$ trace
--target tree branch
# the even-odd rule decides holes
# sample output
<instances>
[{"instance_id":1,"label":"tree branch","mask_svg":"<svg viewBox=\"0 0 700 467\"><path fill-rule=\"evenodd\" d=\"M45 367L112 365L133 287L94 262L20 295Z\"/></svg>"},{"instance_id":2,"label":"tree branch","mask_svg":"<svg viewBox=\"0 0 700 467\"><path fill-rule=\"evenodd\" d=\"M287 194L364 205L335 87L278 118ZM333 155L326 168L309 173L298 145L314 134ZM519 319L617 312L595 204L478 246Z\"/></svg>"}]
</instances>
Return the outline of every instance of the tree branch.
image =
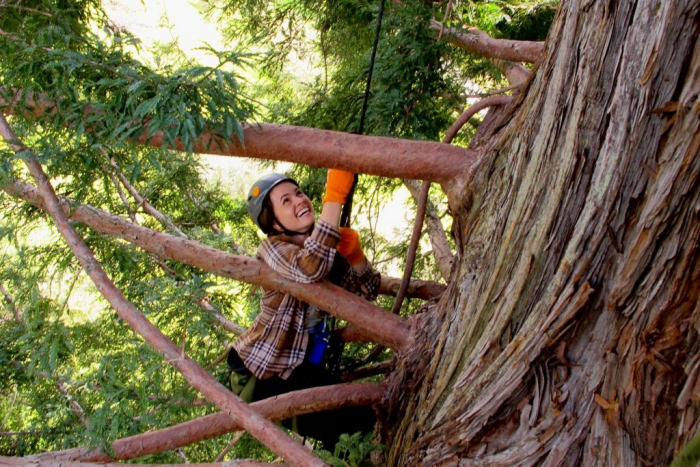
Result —
<instances>
[{"instance_id":1,"label":"tree branch","mask_svg":"<svg viewBox=\"0 0 700 467\"><path fill-rule=\"evenodd\" d=\"M445 290L446 286L437 282L420 280L411 280L406 291L406 295L411 298L417 298L425 300L435 300L440 298ZM400 285L400 279L384 276L382 276L379 293L384 295L393 296L397 295Z\"/></svg>"},{"instance_id":2,"label":"tree branch","mask_svg":"<svg viewBox=\"0 0 700 467\"><path fill-rule=\"evenodd\" d=\"M238 256L206 246L194 241L154 231L127 221L90 206L73 204L62 200L61 205L64 211L71 214L71 219L82 223L101 233L123 239L159 256L194 266L221 276L259 285L269 290L279 290L312 304L366 331L373 340L401 352L409 340L410 328L405 319L391 314L369 302L325 281L309 284L301 284L284 278L262 262L253 258ZM17 181L3 187L5 191L43 209L45 205L37 189L27 184Z\"/></svg>"},{"instance_id":3,"label":"tree branch","mask_svg":"<svg viewBox=\"0 0 700 467\"><path fill-rule=\"evenodd\" d=\"M122 184L137 202L139 206L142 206L145 212L155 218L171 232L175 234L186 238L187 236L164 215L154 207L143 197L129 181L115 162L102 147L100 151L112 168L115 174L121 182Z\"/></svg>"},{"instance_id":4,"label":"tree branch","mask_svg":"<svg viewBox=\"0 0 700 467\"><path fill-rule=\"evenodd\" d=\"M354 172L383 176L427 180L445 184L460 176L470 181L477 166L479 152L428 141L404 140L386 137L358 135L333 131L274 124L243 125L245 148L234 134L226 137L212 133L203 133L193 144L192 151L199 153L284 161L304 164L316 167L336 168ZM56 112L56 105L42 96L31 96L21 100L21 91L16 91L14 99L8 101L0 97L0 109L32 119L49 117ZM159 131L149 138L147 131L131 142L160 148L167 145L163 132ZM186 151L185 146L179 138L174 138L175 150Z\"/></svg>"},{"instance_id":5,"label":"tree branch","mask_svg":"<svg viewBox=\"0 0 700 467\"><path fill-rule=\"evenodd\" d=\"M113 442L114 458L110 457L98 451L80 448L51 452L32 456L31 459L60 461L69 460L79 460L87 462L105 462L115 460L126 460L175 449L220 436L240 429L239 425L224 413L216 413L163 429L121 439ZM376 383L345 383L338 385L319 387L284 394L252 403L251 407L272 421L280 421L296 416L315 412L347 407L374 405L381 403L386 393L386 385Z\"/></svg>"},{"instance_id":6,"label":"tree branch","mask_svg":"<svg viewBox=\"0 0 700 467\"><path fill-rule=\"evenodd\" d=\"M104 149L100 148L101 152L113 169L109 174L125 206L127 207L130 218L134 224L138 224L135 216L121 188L119 180L139 204L143 206L146 213L154 217L158 220L167 228L183 238L188 238L186 234L179 229L165 216L144 199L136 189L129 182L113 159L107 153ZM245 328L229 320L221 312L218 308L205 299L198 299L196 302L201 308L214 314L216 321L222 328L240 336L245 331ZM161 258L155 256L154 260L167 274L176 279L180 279L180 276L163 262ZM243 250L238 245L232 242L233 246Z\"/></svg>"},{"instance_id":7,"label":"tree branch","mask_svg":"<svg viewBox=\"0 0 700 467\"><path fill-rule=\"evenodd\" d=\"M544 47L544 42L532 41L522 41L491 38L488 34L476 28L469 28L467 33L461 32L457 29L446 27L441 23L435 20L431 20L430 28L439 32L444 29L444 36L449 43L475 54L482 56L486 58L507 60L517 62L522 62L535 63L542 54Z\"/></svg>"},{"instance_id":8,"label":"tree branch","mask_svg":"<svg viewBox=\"0 0 700 467\"><path fill-rule=\"evenodd\" d=\"M463 126L478 112L486 108L493 106L499 106L506 105L513 101L513 98L508 96L491 96L477 102L464 111L447 132L443 140L445 142L449 144Z\"/></svg>"},{"instance_id":9,"label":"tree branch","mask_svg":"<svg viewBox=\"0 0 700 467\"><path fill-rule=\"evenodd\" d=\"M14 151L22 154L28 168L36 182L43 201L57 228L73 252L100 292L115 310L120 318L124 320L153 347L160 352L173 367L182 373L189 382L209 400L235 420L239 421L245 429L273 451L293 465L303 466L310 465L324 465L324 463L311 452L295 443L283 430L264 418L233 394L182 352L179 348L129 302L112 282L103 270L91 251L85 244L69 222L51 185L36 157L27 147L20 143L5 119L4 115L0 114L0 133Z\"/></svg>"},{"instance_id":10,"label":"tree branch","mask_svg":"<svg viewBox=\"0 0 700 467\"><path fill-rule=\"evenodd\" d=\"M441 274L444 280L448 282L454 260L454 256L452 252L441 220L433 203L428 198L426 206L426 222L434 256ZM403 181L417 202L420 198L420 185L414 180L403 179Z\"/></svg>"},{"instance_id":11,"label":"tree branch","mask_svg":"<svg viewBox=\"0 0 700 467\"><path fill-rule=\"evenodd\" d=\"M396 362L393 359L364 366L350 372L342 374L341 379L346 382L350 382L369 377L388 373L393 371Z\"/></svg>"}]
</instances>

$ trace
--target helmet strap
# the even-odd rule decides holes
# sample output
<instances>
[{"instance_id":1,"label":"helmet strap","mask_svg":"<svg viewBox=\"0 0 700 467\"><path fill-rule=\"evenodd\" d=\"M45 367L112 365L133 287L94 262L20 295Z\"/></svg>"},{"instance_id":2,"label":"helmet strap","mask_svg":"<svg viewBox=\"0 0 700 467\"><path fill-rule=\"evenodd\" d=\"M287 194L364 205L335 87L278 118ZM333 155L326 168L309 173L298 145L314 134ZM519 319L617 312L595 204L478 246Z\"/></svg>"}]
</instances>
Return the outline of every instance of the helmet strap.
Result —
<instances>
[{"instance_id":1,"label":"helmet strap","mask_svg":"<svg viewBox=\"0 0 700 467\"><path fill-rule=\"evenodd\" d=\"M288 229L278 220L276 216L273 211L273 219L275 223L283 229L282 233L287 236L293 237L294 236L305 235L310 234L313 230L315 226L315 222L311 224L311 226L305 231L292 231Z\"/></svg>"}]
</instances>

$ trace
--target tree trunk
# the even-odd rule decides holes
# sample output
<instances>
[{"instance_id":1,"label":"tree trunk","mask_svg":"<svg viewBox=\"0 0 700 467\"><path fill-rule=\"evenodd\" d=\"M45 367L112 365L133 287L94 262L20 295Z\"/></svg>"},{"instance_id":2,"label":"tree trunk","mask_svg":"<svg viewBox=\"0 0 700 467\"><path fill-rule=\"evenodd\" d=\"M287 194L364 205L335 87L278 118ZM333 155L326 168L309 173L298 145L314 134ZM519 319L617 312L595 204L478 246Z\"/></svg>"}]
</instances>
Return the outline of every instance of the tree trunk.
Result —
<instances>
[{"instance_id":1,"label":"tree trunk","mask_svg":"<svg viewBox=\"0 0 700 467\"><path fill-rule=\"evenodd\" d=\"M700 392L700 263L700 156L700 57L698 0L563 1L532 80L513 109L508 124L499 127L470 188L452 200L459 262L440 304L419 318L413 353L400 361L392 377L393 395L385 437L387 465L666 465L697 430Z\"/></svg>"}]
</instances>

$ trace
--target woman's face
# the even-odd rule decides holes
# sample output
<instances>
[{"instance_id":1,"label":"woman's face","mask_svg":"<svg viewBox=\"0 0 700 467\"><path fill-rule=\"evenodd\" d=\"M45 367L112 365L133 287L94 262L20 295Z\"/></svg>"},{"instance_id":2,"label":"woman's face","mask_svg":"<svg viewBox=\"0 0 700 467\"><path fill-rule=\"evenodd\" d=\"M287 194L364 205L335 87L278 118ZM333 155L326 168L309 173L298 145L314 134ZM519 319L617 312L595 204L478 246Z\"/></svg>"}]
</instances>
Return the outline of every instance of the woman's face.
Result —
<instances>
[{"instance_id":1,"label":"woman's face","mask_svg":"<svg viewBox=\"0 0 700 467\"><path fill-rule=\"evenodd\" d=\"M315 221L314 212L311 202L301 189L291 182L282 182L271 190L269 196L276 219L280 223L287 229L291 231L298 231L302 232L308 230Z\"/></svg>"}]
</instances>

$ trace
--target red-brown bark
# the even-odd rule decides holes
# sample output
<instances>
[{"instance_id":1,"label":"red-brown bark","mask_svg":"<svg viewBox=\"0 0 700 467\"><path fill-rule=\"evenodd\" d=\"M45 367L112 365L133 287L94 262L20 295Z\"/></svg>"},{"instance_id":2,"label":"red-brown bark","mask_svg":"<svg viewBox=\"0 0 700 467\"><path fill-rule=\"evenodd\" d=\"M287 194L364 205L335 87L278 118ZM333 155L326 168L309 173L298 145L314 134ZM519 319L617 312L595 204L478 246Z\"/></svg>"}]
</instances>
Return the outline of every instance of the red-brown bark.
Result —
<instances>
[{"instance_id":1,"label":"red-brown bark","mask_svg":"<svg viewBox=\"0 0 700 467\"><path fill-rule=\"evenodd\" d=\"M478 112L487 108L497 106L503 106L513 102L513 98L508 96L490 96L479 101L463 111L462 113L448 130L442 142L449 144L464 125Z\"/></svg>"},{"instance_id":2,"label":"red-brown bark","mask_svg":"<svg viewBox=\"0 0 700 467\"><path fill-rule=\"evenodd\" d=\"M436 300L440 298L446 289L446 286L437 282L420 280L411 280L408 285L406 296L410 298L417 298L425 300ZM383 276L382 275L380 289L379 293L391 296L396 296L400 285L400 279Z\"/></svg>"},{"instance_id":3,"label":"red-brown bark","mask_svg":"<svg viewBox=\"0 0 700 467\"><path fill-rule=\"evenodd\" d=\"M453 28L446 27L436 20L432 20L430 27L437 31L444 30L444 37L450 43L471 52L486 58L506 60L510 61L535 63L542 54L544 47L544 42L530 41L522 41L502 39L494 39L484 32L476 28L470 28L465 32L461 32Z\"/></svg>"},{"instance_id":4,"label":"red-brown bark","mask_svg":"<svg viewBox=\"0 0 700 467\"><path fill-rule=\"evenodd\" d=\"M408 341L409 327L406 321L349 292L326 281L309 284L300 284L284 278L270 268L264 263L253 258L233 255L201 244L194 241L154 231L85 205L69 206L68 202L62 202L63 210L71 215L71 219L81 222L101 233L121 238L161 257L176 260L214 273L218 275L262 286L269 290L278 290L288 293L317 306L363 330L374 341L400 351ZM37 189L19 181L2 188L10 194L21 198L37 206L45 208Z\"/></svg>"},{"instance_id":5,"label":"red-brown bark","mask_svg":"<svg viewBox=\"0 0 700 467\"><path fill-rule=\"evenodd\" d=\"M105 462L113 460L126 460L179 448L241 429L240 425L224 413L216 413L163 429L121 439L113 442L114 458L97 451L91 451L86 448L71 449L40 454L30 457L38 460L52 459L57 461L74 460L94 462ZM272 421L279 421L296 416L314 412L339 408L381 404L387 390L384 385L375 383L347 383L339 385L314 388L290 393L252 403L251 407Z\"/></svg>"},{"instance_id":6,"label":"red-brown bark","mask_svg":"<svg viewBox=\"0 0 700 467\"><path fill-rule=\"evenodd\" d=\"M460 260L444 298L433 313L422 313L415 353L398 360L392 401L397 401L387 465L573 466L620 465L665 465L699 428L700 240L700 98L700 4L699 0L573 1L562 2L541 61L507 116L497 127L496 144L485 144L484 165L455 211L454 231Z\"/></svg>"},{"instance_id":7,"label":"red-brown bark","mask_svg":"<svg viewBox=\"0 0 700 467\"><path fill-rule=\"evenodd\" d=\"M91 251L85 244L71 225L67 216L63 210L50 182L36 158L26 147L18 143L18 139L9 126L4 116L0 113L0 134L15 152L22 152L27 166L37 184L39 193L58 230L99 291L123 320L155 349L163 354L167 362L183 374L190 384L229 416L238 421L251 434L277 454L293 465L302 466L312 465L321 466L325 464L311 452L291 439L283 430L253 410L205 371L195 362L187 357L182 350L169 339L128 301L105 273Z\"/></svg>"},{"instance_id":8,"label":"red-brown bark","mask_svg":"<svg viewBox=\"0 0 700 467\"><path fill-rule=\"evenodd\" d=\"M449 281L452 268L455 259L449 243L441 220L436 208L429 198L426 202L426 213L425 220L431 244L433 256L434 256L442 277L445 281ZM403 181L405 185L409 190L416 201L420 198L420 185L417 181L405 179ZM410 297L410 284L408 292Z\"/></svg>"},{"instance_id":9,"label":"red-brown bark","mask_svg":"<svg viewBox=\"0 0 700 467\"><path fill-rule=\"evenodd\" d=\"M244 147L233 134L230 139L211 133L204 133L193 144L193 152L228 156L247 157L300 163L317 167L337 168L354 172L391 177L428 180L439 183L448 183L458 174L469 180L478 161L478 153L467 149L445 145L436 142L407 140L384 137L358 135L333 131L274 124L243 125ZM20 108L18 99L8 102L0 98L0 108L7 113L15 113L33 119L51 115L54 108L51 102L41 98L27 99ZM163 132L156 132L150 139L146 133L133 141L138 144L162 147L166 145ZM184 151L185 147L180 139L175 138L175 149ZM386 164L387 158L391 158L396 163Z\"/></svg>"}]
</instances>

